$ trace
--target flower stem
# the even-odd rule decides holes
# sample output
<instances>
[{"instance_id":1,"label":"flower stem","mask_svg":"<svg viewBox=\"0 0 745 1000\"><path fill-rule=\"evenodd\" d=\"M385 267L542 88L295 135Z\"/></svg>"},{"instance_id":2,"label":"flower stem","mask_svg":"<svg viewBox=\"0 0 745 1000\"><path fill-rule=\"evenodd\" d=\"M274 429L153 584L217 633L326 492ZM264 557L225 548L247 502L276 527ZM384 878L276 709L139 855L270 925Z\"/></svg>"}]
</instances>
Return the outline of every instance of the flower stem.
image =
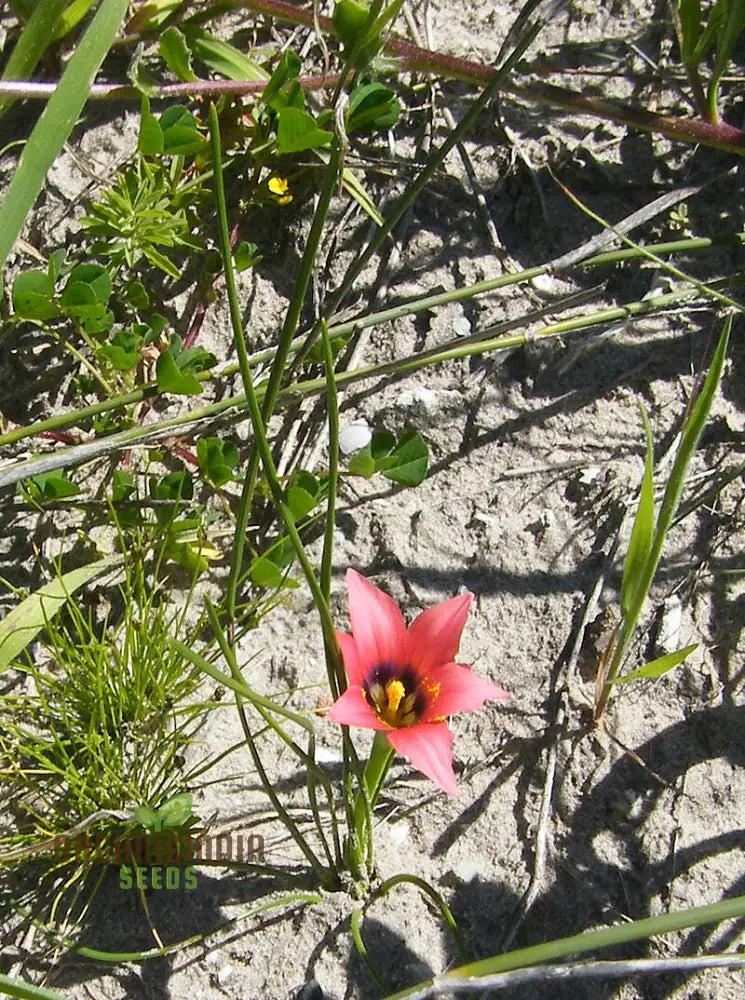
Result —
<instances>
[{"instance_id":1,"label":"flower stem","mask_svg":"<svg viewBox=\"0 0 745 1000\"><path fill-rule=\"evenodd\" d=\"M328 166L296 280L280 334L268 381L265 387L260 414L264 427L268 424L273 414L287 362L297 330L334 190L341 160L341 146L336 138L332 144ZM226 602L229 618L234 617L238 581L242 564L244 540L261 460L260 455L261 449L258 442L251 453L245 475L236 530L236 542L232 555L231 568ZM244 384L252 379L250 362L246 352L244 356L238 355ZM215 114L210 120L212 132L218 127ZM334 649L333 629L331 644ZM322 616L321 605L317 605ZM226 283L228 277L226 264Z\"/></svg>"},{"instance_id":2,"label":"flower stem","mask_svg":"<svg viewBox=\"0 0 745 1000\"><path fill-rule=\"evenodd\" d=\"M357 793L354 806L354 826L352 842L349 846L348 859L352 873L357 879L371 874L374 860L372 824L373 811L395 752L383 731L376 731L369 758L362 777L361 786ZM363 857L365 862L363 869Z\"/></svg>"}]
</instances>

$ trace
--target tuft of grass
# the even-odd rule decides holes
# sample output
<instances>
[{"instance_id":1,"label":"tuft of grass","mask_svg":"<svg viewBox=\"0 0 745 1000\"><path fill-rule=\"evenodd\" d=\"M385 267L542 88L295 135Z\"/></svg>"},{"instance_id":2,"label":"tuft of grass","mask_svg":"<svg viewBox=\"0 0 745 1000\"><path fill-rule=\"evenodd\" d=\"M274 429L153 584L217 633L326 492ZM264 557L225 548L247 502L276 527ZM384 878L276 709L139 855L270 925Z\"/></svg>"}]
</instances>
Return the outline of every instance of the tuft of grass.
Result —
<instances>
[{"instance_id":1,"label":"tuft of grass","mask_svg":"<svg viewBox=\"0 0 745 1000\"><path fill-rule=\"evenodd\" d=\"M48 621L40 639L39 652L18 666L28 677L26 693L7 693L0 697L4 726L0 736L0 776L3 798L16 817L16 828L0 834L0 846L17 848L59 835L99 814L115 827L142 802L156 806L184 788L188 780L184 755L207 716L212 703L195 697L200 675L168 642L176 634L193 641L184 624L185 609L174 610L157 585L150 585L142 565L136 562L126 568L116 604L122 605L117 613L110 607L100 623L93 612L70 600L62 613Z\"/></svg>"}]
</instances>

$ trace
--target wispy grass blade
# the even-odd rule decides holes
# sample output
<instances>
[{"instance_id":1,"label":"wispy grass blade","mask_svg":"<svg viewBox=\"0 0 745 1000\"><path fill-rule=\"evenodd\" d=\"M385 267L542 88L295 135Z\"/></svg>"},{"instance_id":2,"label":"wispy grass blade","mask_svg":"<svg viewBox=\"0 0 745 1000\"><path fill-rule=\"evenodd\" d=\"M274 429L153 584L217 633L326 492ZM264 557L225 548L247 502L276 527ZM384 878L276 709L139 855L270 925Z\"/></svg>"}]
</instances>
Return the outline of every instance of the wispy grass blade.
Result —
<instances>
[{"instance_id":1,"label":"wispy grass blade","mask_svg":"<svg viewBox=\"0 0 745 1000\"><path fill-rule=\"evenodd\" d=\"M396 360L337 373L335 380L338 387L369 379L411 372L439 363L523 346L530 340L554 337L632 317L656 313L664 309L682 305L695 295L695 289L683 289L672 293L617 306L550 324L529 333L523 332L481 340L451 341L449 345L430 349ZM31 476L61 468L73 467L110 453L131 448L176 433L184 433L186 427L231 411L244 411L247 403L245 394L238 394L178 416L162 420L148 426L131 428L99 439L65 447L44 455L21 460L0 469L0 488L11 485ZM46 430L53 430L76 423L78 418L118 407L105 402L37 423L32 428L23 428L0 437L0 445ZM324 377L290 384L279 393L278 403L296 401L302 396L315 395L325 391L326 381ZM258 385L254 392L259 400L264 396L264 385ZM342 327L329 329L330 335L341 335ZM344 329L355 328L352 320Z\"/></svg>"},{"instance_id":2,"label":"wispy grass blade","mask_svg":"<svg viewBox=\"0 0 745 1000\"><path fill-rule=\"evenodd\" d=\"M550 266L542 265L437 294L419 297L404 303L345 322L329 326L329 336L332 341L359 330L423 312L454 302L463 301L529 280L534 277L552 272ZM33 436L45 431L63 429L89 418L139 402L143 399L157 395L157 384L147 383L136 389L23 427L11 429L0 436L0 446ZM716 246L743 246L745 234L722 233L716 237L688 239L650 245L644 248L645 253L652 251L658 254L685 253L707 250ZM598 315L596 322L610 321L628 314L626 309L641 315L680 302L694 294L694 289L684 288L667 297L661 296L630 304L608 314ZM641 249L627 248L601 253L578 263L578 267L587 268L636 259L645 256ZM277 352L274 346L251 353L248 360L252 368L271 360ZM221 370L220 377L227 377L239 372L239 365L231 364ZM214 378L212 372L199 372L194 374L201 382ZM293 341L292 351L299 349L303 339L302 335ZM509 329L527 322L524 317L509 324ZM502 323L499 330L508 329Z\"/></svg>"},{"instance_id":3,"label":"wispy grass blade","mask_svg":"<svg viewBox=\"0 0 745 1000\"><path fill-rule=\"evenodd\" d=\"M70 571L45 584L12 609L0 623L0 673L7 669L78 589L120 564L123 559L119 556L109 556L90 564Z\"/></svg>"},{"instance_id":4,"label":"wispy grass blade","mask_svg":"<svg viewBox=\"0 0 745 1000\"><path fill-rule=\"evenodd\" d=\"M628 247L640 252L643 257L657 265L660 269L677 279L688 283L698 290L700 294L710 297L723 305L740 313L745 312L745 304L719 292L709 283L703 282L674 265L664 260L649 249L642 246L630 238L593 210L586 204L564 184L553 175L556 184L573 204L577 206L584 214L602 227L605 231L612 232Z\"/></svg>"},{"instance_id":5,"label":"wispy grass blade","mask_svg":"<svg viewBox=\"0 0 745 1000\"><path fill-rule=\"evenodd\" d=\"M380 248L435 174L450 152L469 132L492 99L496 97L511 72L544 26L544 17L550 17L554 5L550 3L543 5L528 0L513 26L514 35L512 51L500 53L500 63L491 80L460 121L443 142L428 158L420 173L408 184L405 191L392 207L365 247L350 264L338 288L329 299L325 312L326 317L332 316L338 309L369 261ZM309 334L297 360L303 359L312 344L318 336L320 328L317 323ZM536 6L540 10L531 20Z\"/></svg>"},{"instance_id":6,"label":"wispy grass blade","mask_svg":"<svg viewBox=\"0 0 745 1000\"><path fill-rule=\"evenodd\" d=\"M285 709L283 714L304 729L308 737L308 752L304 750L278 723L264 705L258 704L254 698L253 704L269 728L273 730L301 761L306 766L306 781L309 798L319 839L324 849L330 868L338 867L341 859L341 846L339 840L333 793L329 779L318 765L316 759L315 728L311 720ZM234 649L229 643L213 605L207 597L206 605L211 625L221 650L235 681L247 688L236 658ZM324 789L327 799L335 850L335 858L331 853L323 826L315 788L320 783ZM247 735L248 723L242 713L242 693L235 688L234 694L244 731Z\"/></svg>"},{"instance_id":7,"label":"wispy grass blade","mask_svg":"<svg viewBox=\"0 0 745 1000\"><path fill-rule=\"evenodd\" d=\"M321 340L326 371L327 403L329 430L329 456L328 497L326 515L326 527L321 567L320 582L321 588L327 601L330 599L330 591L332 570L335 512L339 470L339 409L334 367L334 359L327 324L322 320L321 327Z\"/></svg>"},{"instance_id":8,"label":"wispy grass blade","mask_svg":"<svg viewBox=\"0 0 745 1000\"><path fill-rule=\"evenodd\" d=\"M75 954L96 961L116 964L143 961L175 953L191 945L202 943L208 938L247 920L281 907L300 905L310 905L323 902L323 897L315 892L294 892L274 897L264 902L250 906L240 914L227 920L213 928L208 932L200 932L178 941L156 948L144 950L124 952L111 952L82 945L63 935L36 918L30 911L16 902L8 893L0 891L0 899L14 911L30 922L49 940Z\"/></svg>"},{"instance_id":9,"label":"wispy grass blade","mask_svg":"<svg viewBox=\"0 0 745 1000\"><path fill-rule=\"evenodd\" d=\"M89 88L111 45L128 8L128 0L102 0L101 5L79 44L65 71L55 92L44 109L27 142L16 170L0 206L0 267L3 266L18 235L43 186L47 172L68 138L87 99Z\"/></svg>"},{"instance_id":10,"label":"wispy grass blade","mask_svg":"<svg viewBox=\"0 0 745 1000\"><path fill-rule=\"evenodd\" d=\"M392 889L401 884L410 884L416 888L431 901L439 911L454 937L461 958L466 961L469 956L468 949L452 912L441 893L436 890L431 884L424 879L407 873L403 873L391 877L381 884L374 893L373 898L386 896Z\"/></svg>"},{"instance_id":11,"label":"wispy grass blade","mask_svg":"<svg viewBox=\"0 0 745 1000\"><path fill-rule=\"evenodd\" d=\"M318 780L323 786L329 800L329 807L333 816L333 793L327 778L316 762L314 756L314 731L310 721L250 689L246 684L237 666L232 649L227 643L214 610L208 605L212 625L233 676L226 675L193 650L176 640L171 640L171 646L209 676L234 692L237 702L248 749L265 790L282 822L308 861L321 884L328 884L330 874L321 863L278 798L275 790L269 779L255 745L255 736L251 733L244 715L240 713L240 699L244 698L258 710L264 720L313 772L313 781ZM308 732L311 740L311 753L307 754L286 734L270 713L277 714L299 725ZM338 854L339 850L334 822L333 829ZM321 835L321 841L325 844L325 838Z\"/></svg>"},{"instance_id":12,"label":"wispy grass blade","mask_svg":"<svg viewBox=\"0 0 745 1000\"><path fill-rule=\"evenodd\" d=\"M700 393L683 429L683 433L660 509L652 555L658 557L682 493L686 474L691 458L697 447L722 377L733 319L731 315L726 318L724 326L706 378Z\"/></svg>"}]
</instances>

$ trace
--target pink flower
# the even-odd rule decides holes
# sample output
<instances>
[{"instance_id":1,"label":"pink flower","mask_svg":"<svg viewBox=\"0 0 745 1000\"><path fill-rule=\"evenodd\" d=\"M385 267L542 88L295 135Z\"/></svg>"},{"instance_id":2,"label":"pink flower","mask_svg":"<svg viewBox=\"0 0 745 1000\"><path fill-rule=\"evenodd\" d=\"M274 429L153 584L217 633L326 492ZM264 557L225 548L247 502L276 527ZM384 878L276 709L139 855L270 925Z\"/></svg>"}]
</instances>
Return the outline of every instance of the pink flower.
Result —
<instances>
[{"instance_id":1,"label":"pink flower","mask_svg":"<svg viewBox=\"0 0 745 1000\"><path fill-rule=\"evenodd\" d=\"M454 662L473 594L464 594L424 611L407 628L399 608L391 598L351 568L346 574L352 635L336 633L350 685L329 710L329 718L336 723L384 731L393 748L449 794L458 794L452 763L452 735L445 720L451 713L475 711L487 700L508 698L508 693L499 686L476 675L469 667Z\"/></svg>"}]
</instances>

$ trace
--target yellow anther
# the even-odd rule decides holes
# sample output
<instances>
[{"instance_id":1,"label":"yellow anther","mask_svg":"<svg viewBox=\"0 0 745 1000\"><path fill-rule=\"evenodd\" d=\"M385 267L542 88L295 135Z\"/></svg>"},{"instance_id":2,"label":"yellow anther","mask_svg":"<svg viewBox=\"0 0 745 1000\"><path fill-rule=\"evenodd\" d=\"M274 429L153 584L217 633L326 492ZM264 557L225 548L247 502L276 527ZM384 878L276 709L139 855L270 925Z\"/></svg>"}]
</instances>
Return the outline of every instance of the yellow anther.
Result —
<instances>
[{"instance_id":1,"label":"yellow anther","mask_svg":"<svg viewBox=\"0 0 745 1000\"><path fill-rule=\"evenodd\" d=\"M390 713L395 715L401 702L405 695L405 688L403 684L400 680L392 680L386 687L387 706Z\"/></svg>"}]
</instances>

